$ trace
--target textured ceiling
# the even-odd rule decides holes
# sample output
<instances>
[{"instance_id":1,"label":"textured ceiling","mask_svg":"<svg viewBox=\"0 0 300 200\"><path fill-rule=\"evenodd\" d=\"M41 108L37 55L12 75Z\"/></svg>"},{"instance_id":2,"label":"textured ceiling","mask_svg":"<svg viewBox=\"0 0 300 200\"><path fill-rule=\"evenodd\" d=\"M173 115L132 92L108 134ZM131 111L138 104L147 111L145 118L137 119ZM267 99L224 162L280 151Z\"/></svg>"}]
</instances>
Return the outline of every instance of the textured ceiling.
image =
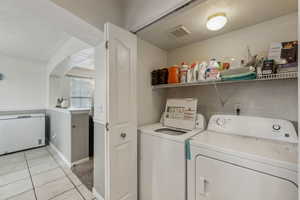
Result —
<instances>
[{"instance_id":1,"label":"textured ceiling","mask_svg":"<svg viewBox=\"0 0 300 200\"><path fill-rule=\"evenodd\" d=\"M235 30L259 23L284 15L294 12L297 12L298 5L296 0L207 0L199 4L196 3L195 6L170 16L159 21L137 33L141 38L165 50L169 50L183 46L194 42L203 40ZM225 12L229 21L227 25L221 31L213 32L206 29L206 21L209 16L218 12ZM180 25L183 25L191 31L191 34L182 38L175 38L168 33L175 27Z\"/></svg>"},{"instance_id":2,"label":"textured ceiling","mask_svg":"<svg viewBox=\"0 0 300 200\"><path fill-rule=\"evenodd\" d=\"M8 0L2 0L0 4L0 53L21 58L42 61L47 61L60 46L69 38L71 38L67 34L51 25L45 20L29 10L22 7L21 3L16 4L16 1Z\"/></svg>"}]
</instances>

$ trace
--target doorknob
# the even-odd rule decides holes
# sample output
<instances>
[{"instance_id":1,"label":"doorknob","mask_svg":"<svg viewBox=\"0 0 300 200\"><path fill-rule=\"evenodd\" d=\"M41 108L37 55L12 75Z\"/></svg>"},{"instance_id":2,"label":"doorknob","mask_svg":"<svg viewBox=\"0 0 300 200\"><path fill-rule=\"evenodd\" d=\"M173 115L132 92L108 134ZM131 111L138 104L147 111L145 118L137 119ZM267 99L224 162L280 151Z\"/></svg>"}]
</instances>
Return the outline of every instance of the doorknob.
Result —
<instances>
[{"instance_id":1,"label":"doorknob","mask_svg":"<svg viewBox=\"0 0 300 200\"><path fill-rule=\"evenodd\" d=\"M121 133L121 135L120 135L123 139L126 138L126 133Z\"/></svg>"}]
</instances>

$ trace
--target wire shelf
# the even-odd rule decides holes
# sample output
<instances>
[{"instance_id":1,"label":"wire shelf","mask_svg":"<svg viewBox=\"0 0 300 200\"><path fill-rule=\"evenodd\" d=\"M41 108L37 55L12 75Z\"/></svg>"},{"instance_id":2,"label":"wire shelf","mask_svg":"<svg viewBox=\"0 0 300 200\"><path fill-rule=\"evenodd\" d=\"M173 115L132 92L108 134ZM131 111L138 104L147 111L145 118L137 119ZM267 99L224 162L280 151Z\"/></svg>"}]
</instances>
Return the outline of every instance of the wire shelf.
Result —
<instances>
[{"instance_id":1,"label":"wire shelf","mask_svg":"<svg viewBox=\"0 0 300 200\"><path fill-rule=\"evenodd\" d=\"M281 80L293 80L298 78L298 72L284 72L286 73L270 74L265 75L261 74L258 74L256 79L249 80L245 80L225 81L220 80L212 81L205 81L186 83L166 84L164 84L152 86L152 89L159 89L170 88L183 87L194 86L209 85L220 84L239 83L247 82L262 81Z\"/></svg>"},{"instance_id":2,"label":"wire shelf","mask_svg":"<svg viewBox=\"0 0 300 200\"><path fill-rule=\"evenodd\" d=\"M298 77L298 72L288 72L284 73L272 74L268 74L266 75L260 74L257 76L257 80L271 80L286 79L294 79Z\"/></svg>"}]
</instances>

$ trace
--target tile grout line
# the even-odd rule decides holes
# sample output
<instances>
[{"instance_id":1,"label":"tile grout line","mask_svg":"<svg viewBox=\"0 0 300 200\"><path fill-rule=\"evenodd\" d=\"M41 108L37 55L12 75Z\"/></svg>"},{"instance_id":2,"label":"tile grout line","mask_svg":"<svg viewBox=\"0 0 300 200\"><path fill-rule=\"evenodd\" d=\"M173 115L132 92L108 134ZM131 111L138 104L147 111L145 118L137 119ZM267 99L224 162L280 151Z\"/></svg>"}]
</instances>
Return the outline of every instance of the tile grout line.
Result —
<instances>
[{"instance_id":1,"label":"tile grout line","mask_svg":"<svg viewBox=\"0 0 300 200\"><path fill-rule=\"evenodd\" d=\"M48 169L44 171L39 172L32 175L35 176L40 175L44 173L47 173L53 170L59 169L59 167L55 167L55 168ZM39 166L37 165L33 167Z\"/></svg>"},{"instance_id":2,"label":"tile grout line","mask_svg":"<svg viewBox=\"0 0 300 200\"><path fill-rule=\"evenodd\" d=\"M26 193L30 191L31 191L31 189L26 191L25 191L21 193L13 195L5 199L6 200L11 200L13 198L17 197Z\"/></svg>"},{"instance_id":3,"label":"tile grout line","mask_svg":"<svg viewBox=\"0 0 300 200\"><path fill-rule=\"evenodd\" d=\"M52 159L56 162L57 165L58 163L58 167L57 167L53 169L46 170L45 172L49 172L49 171L57 169L61 169L66 177L68 178L66 174L62 168L61 168L59 164L56 160L48 150L48 149L45 148L45 149L49 154ZM50 200L55 198L72 190L74 189L72 188L70 189L65 191L54 196L47 200ZM60 178L57 179L44 184L42 185L45 185L55 181L59 180ZM45 173L43 172L39 173L37 174L40 174ZM36 199L38 200L36 194L35 195ZM72 181L70 182L74 185ZM33 181L32 182L33 184ZM34 188L34 185L33 186Z\"/></svg>"},{"instance_id":4,"label":"tile grout line","mask_svg":"<svg viewBox=\"0 0 300 200\"><path fill-rule=\"evenodd\" d=\"M43 183L43 184L36 187L37 188L41 187L50 183L55 182L59 180L64 178L65 177L60 177L58 178L57 178L53 180ZM60 169L58 168L57 168L55 169ZM46 174L48 172L47 170Z\"/></svg>"},{"instance_id":5,"label":"tile grout line","mask_svg":"<svg viewBox=\"0 0 300 200\"><path fill-rule=\"evenodd\" d=\"M27 169L28 169L29 175L33 189L34 193L35 199L38 200L37 197L35 188L32 177L29 166L28 162L25 151L24 154L24 156L26 161Z\"/></svg>"},{"instance_id":6,"label":"tile grout line","mask_svg":"<svg viewBox=\"0 0 300 200\"><path fill-rule=\"evenodd\" d=\"M10 171L6 173L2 174L0 174L0 177L3 176L9 175L15 173L16 173L27 170L29 171L28 168L26 161L25 155L23 152L24 161L11 163L12 164L18 164L16 163L20 164L24 162L26 163L26 167L23 169L18 169L15 171ZM28 176L29 177L20 178L22 179L15 180L11 182L5 183L7 184L0 185L0 188L15 183L26 179L30 177Z\"/></svg>"},{"instance_id":7,"label":"tile grout line","mask_svg":"<svg viewBox=\"0 0 300 200\"><path fill-rule=\"evenodd\" d=\"M70 189L69 189L61 193L54 196L47 200L51 200L64 194L74 189L72 188Z\"/></svg>"},{"instance_id":8,"label":"tile grout line","mask_svg":"<svg viewBox=\"0 0 300 200\"><path fill-rule=\"evenodd\" d=\"M60 166L59 164L49 151L46 149L45 149L48 153L50 158L51 157L53 159L56 164L57 164L59 165L55 168L47 170L43 172L41 172L37 174L34 175L37 175L49 172L50 171L58 169L61 169L64 174L66 177L67 178L68 178L64 171ZM74 189L75 188L71 188L71 189L65 191L54 196L47 200L49 200L53 199L68 192ZM62 179L62 177L58 178L54 180L48 182L40 186L43 186L50 183L54 182L60 179ZM70 182L74 185L72 182L72 181Z\"/></svg>"},{"instance_id":9,"label":"tile grout line","mask_svg":"<svg viewBox=\"0 0 300 200\"><path fill-rule=\"evenodd\" d=\"M3 185L0 185L0 189L2 187L5 187L11 184L13 184L20 181L23 181L29 178L29 176L21 179L16 180L12 182L7 183Z\"/></svg>"},{"instance_id":10,"label":"tile grout line","mask_svg":"<svg viewBox=\"0 0 300 200\"><path fill-rule=\"evenodd\" d=\"M29 177L28 175L28 177L26 177L16 180L13 181L2 185L0 185L0 188L23 180L30 178L30 169L29 164L27 162L26 157L24 161L26 164L26 168L12 172L9 172L8 175L14 173L23 171L27 170L28 172ZM61 169L58 164L58 167L57 167L50 169L34 174L31 175L34 176L35 176L52 171L52 170ZM42 185L44 185L54 181L58 180L60 178L58 178L52 181L50 181ZM34 165L37 166L39 165ZM2 176L1 174L0 177ZM28 161L30 161L29 159ZM52 159L52 156L51 157Z\"/></svg>"},{"instance_id":11,"label":"tile grout line","mask_svg":"<svg viewBox=\"0 0 300 200\"><path fill-rule=\"evenodd\" d=\"M47 150L51 156L55 161L59 165L59 169L60 167L67 178L73 185L75 189L83 199L84 200L89 200L85 198L81 193L77 187L73 182L69 176L67 174L62 167L57 161L49 150L47 148ZM82 184L80 185L78 186L80 186L84 185Z\"/></svg>"},{"instance_id":12,"label":"tile grout line","mask_svg":"<svg viewBox=\"0 0 300 200\"><path fill-rule=\"evenodd\" d=\"M8 171L4 173L1 173L0 176L3 176L18 172L25 170L27 169L25 168L23 169L17 169L13 171ZM9 165L20 165L25 162L26 164L26 159L23 160L25 161L20 161L9 163ZM27 163L26 166L27 168ZM25 156L24 157L25 159Z\"/></svg>"}]
</instances>

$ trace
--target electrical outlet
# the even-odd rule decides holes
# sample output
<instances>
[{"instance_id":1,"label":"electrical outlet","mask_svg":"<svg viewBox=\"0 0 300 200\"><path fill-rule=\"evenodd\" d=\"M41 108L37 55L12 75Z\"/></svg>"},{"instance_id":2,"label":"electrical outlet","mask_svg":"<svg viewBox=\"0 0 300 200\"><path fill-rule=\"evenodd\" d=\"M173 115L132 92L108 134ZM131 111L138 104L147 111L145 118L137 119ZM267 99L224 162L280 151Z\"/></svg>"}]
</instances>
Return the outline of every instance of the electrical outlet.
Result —
<instances>
[{"instance_id":1,"label":"electrical outlet","mask_svg":"<svg viewBox=\"0 0 300 200\"><path fill-rule=\"evenodd\" d=\"M234 112L236 115L240 115L241 111L241 105L242 104L238 103L234 105Z\"/></svg>"}]
</instances>

